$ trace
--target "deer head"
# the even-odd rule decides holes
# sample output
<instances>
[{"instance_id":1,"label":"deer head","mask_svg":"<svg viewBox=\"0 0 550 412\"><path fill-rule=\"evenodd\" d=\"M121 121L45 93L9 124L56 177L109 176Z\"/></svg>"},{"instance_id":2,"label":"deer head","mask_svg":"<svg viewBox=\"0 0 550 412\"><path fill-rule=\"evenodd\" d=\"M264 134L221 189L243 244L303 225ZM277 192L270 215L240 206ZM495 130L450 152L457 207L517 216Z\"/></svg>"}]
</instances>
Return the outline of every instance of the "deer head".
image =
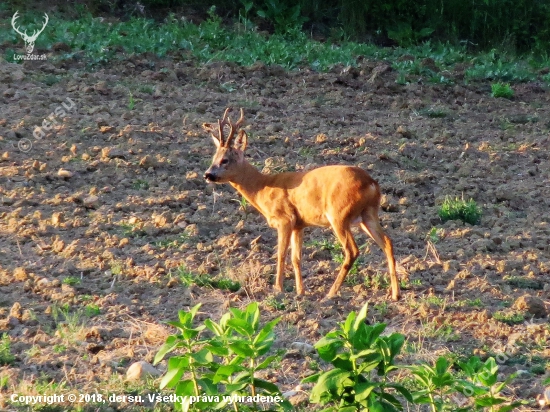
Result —
<instances>
[{"instance_id":1,"label":"deer head","mask_svg":"<svg viewBox=\"0 0 550 412\"><path fill-rule=\"evenodd\" d=\"M242 108L240 111L240 118L236 123L232 123L228 116L232 109L228 107L225 111L222 119L218 120L217 124L204 123L202 126L204 130L210 133L216 146L216 152L213 158L211 166L204 174L205 179L210 182L223 183L230 181L237 173L238 166L244 163L244 153L247 143L247 135L245 131L240 128L244 121L244 113ZM229 133L225 139L224 135L224 128L229 127ZM236 139L234 134L237 133Z\"/></svg>"},{"instance_id":2,"label":"deer head","mask_svg":"<svg viewBox=\"0 0 550 412\"><path fill-rule=\"evenodd\" d=\"M28 36L26 32L21 32L17 26L16 28L16 21L18 17L18 11L16 11L12 18L12 21L11 21L13 29L22 37L24 41L27 54L32 54L35 44L35 42L39 34L43 31L47 24L49 20L48 16L45 12L45 19L42 28L39 30L34 30L32 35Z\"/></svg>"}]
</instances>

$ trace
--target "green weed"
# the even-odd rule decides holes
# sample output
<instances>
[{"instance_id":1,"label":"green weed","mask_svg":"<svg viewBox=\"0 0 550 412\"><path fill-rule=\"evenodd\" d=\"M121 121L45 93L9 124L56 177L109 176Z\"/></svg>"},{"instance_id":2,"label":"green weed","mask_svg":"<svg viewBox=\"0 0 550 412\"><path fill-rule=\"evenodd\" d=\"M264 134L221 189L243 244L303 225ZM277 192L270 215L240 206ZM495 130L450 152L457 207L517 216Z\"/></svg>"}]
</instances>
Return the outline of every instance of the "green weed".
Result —
<instances>
[{"instance_id":1,"label":"green weed","mask_svg":"<svg viewBox=\"0 0 550 412\"><path fill-rule=\"evenodd\" d=\"M525 321L525 317L524 313L513 311L507 310L509 311L497 311L492 314L492 318L503 323L511 325L523 323Z\"/></svg>"},{"instance_id":2,"label":"green weed","mask_svg":"<svg viewBox=\"0 0 550 412\"><path fill-rule=\"evenodd\" d=\"M71 276L67 277L65 277L62 282L64 284L72 286L77 285L81 283L81 279L77 277Z\"/></svg>"},{"instance_id":3,"label":"green weed","mask_svg":"<svg viewBox=\"0 0 550 412\"><path fill-rule=\"evenodd\" d=\"M0 339L0 365L8 365L12 364L15 360L15 358L10 349L10 339L7 333L4 333Z\"/></svg>"},{"instance_id":4,"label":"green weed","mask_svg":"<svg viewBox=\"0 0 550 412\"><path fill-rule=\"evenodd\" d=\"M137 180L133 182L132 187L135 190L148 190L150 186L148 181L141 179L137 179Z\"/></svg>"},{"instance_id":5,"label":"green weed","mask_svg":"<svg viewBox=\"0 0 550 412\"><path fill-rule=\"evenodd\" d=\"M472 225L478 224L480 222L482 213L481 210L473 199L467 201L458 198L452 199L447 197L441 206L438 213L443 222L450 220L461 220Z\"/></svg>"},{"instance_id":6,"label":"green weed","mask_svg":"<svg viewBox=\"0 0 550 412\"><path fill-rule=\"evenodd\" d=\"M544 284L540 280L519 276L506 275L503 279L505 280L507 284L520 288L527 289L532 289L539 290L543 289Z\"/></svg>"},{"instance_id":7,"label":"green weed","mask_svg":"<svg viewBox=\"0 0 550 412\"><path fill-rule=\"evenodd\" d=\"M505 98L510 99L513 97L514 93L509 83L505 83L497 82L499 83L495 83L491 84L491 95L496 98L502 97Z\"/></svg>"},{"instance_id":8,"label":"green weed","mask_svg":"<svg viewBox=\"0 0 550 412\"><path fill-rule=\"evenodd\" d=\"M176 274L184 286L188 287L195 285L204 287L205 286L211 287L215 289L226 290L233 292L237 291L241 288L241 284L238 282L220 275L216 276L210 276L206 274L197 274L189 270L185 265L182 265L176 269Z\"/></svg>"}]
</instances>

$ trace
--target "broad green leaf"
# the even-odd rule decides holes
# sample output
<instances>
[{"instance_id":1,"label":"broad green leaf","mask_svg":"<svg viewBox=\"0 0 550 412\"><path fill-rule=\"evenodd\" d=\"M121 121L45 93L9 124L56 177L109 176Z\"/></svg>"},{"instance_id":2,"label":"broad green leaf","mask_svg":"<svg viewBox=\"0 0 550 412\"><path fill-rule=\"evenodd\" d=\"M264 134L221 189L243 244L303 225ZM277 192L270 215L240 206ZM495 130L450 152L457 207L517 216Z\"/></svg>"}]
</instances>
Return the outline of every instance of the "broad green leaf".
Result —
<instances>
[{"instance_id":1,"label":"broad green leaf","mask_svg":"<svg viewBox=\"0 0 550 412\"><path fill-rule=\"evenodd\" d=\"M301 383L308 383L317 382L319 378L323 372L319 372L302 379Z\"/></svg>"},{"instance_id":2,"label":"broad green leaf","mask_svg":"<svg viewBox=\"0 0 550 412\"><path fill-rule=\"evenodd\" d=\"M325 361L330 362L334 359L338 351L344 344L342 340L335 338L327 338L325 337L315 344L315 347L318 352L319 356Z\"/></svg>"},{"instance_id":3,"label":"broad green leaf","mask_svg":"<svg viewBox=\"0 0 550 412\"><path fill-rule=\"evenodd\" d=\"M469 381L463 380L456 380L457 385L456 388L459 392L468 397L476 396L483 396L489 392L489 388L483 387L478 386Z\"/></svg>"},{"instance_id":4,"label":"broad green leaf","mask_svg":"<svg viewBox=\"0 0 550 412\"><path fill-rule=\"evenodd\" d=\"M489 395L489 396L477 398L475 400L475 404L478 406L486 407L490 407L495 405L499 405L504 403L508 400L505 398L497 397L493 397Z\"/></svg>"},{"instance_id":5,"label":"broad green leaf","mask_svg":"<svg viewBox=\"0 0 550 412\"><path fill-rule=\"evenodd\" d=\"M387 386L392 388L399 392L408 402L413 403L413 397L409 390L402 385L400 384L395 384L391 383L393 384L388 384Z\"/></svg>"},{"instance_id":6,"label":"broad green leaf","mask_svg":"<svg viewBox=\"0 0 550 412\"><path fill-rule=\"evenodd\" d=\"M163 377L159 385L160 389L164 389L165 387L170 388L174 387L182 377L186 370L184 367L174 367L176 368L169 369Z\"/></svg>"},{"instance_id":7,"label":"broad green leaf","mask_svg":"<svg viewBox=\"0 0 550 412\"><path fill-rule=\"evenodd\" d=\"M377 367L382 359L382 356L378 353L373 353L375 354L369 355L364 357L362 362L358 367L358 369L359 373L364 373L369 372Z\"/></svg>"},{"instance_id":8,"label":"broad green leaf","mask_svg":"<svg viewBox=\"0 0 550 412\"><path fill-rule=\"evenodd\" d=\"M223 346L205 345L205 349L206 348L215 355L219 356L224 357L229 355L229 349L227 346Z\"/></svg>"},{"instance_id":9,"label":"broad green leaf","mask_svg":"<svg viewBox=\"0 0 550 412\"><path fill-rule=\"evenodd\" d=\"M310 398L312 402L319 403L324 394L328 392L333 393L340 390L345 386L348 386L352 384L352 380L350 378L351 373L349 371L341 370L336 368L322 374L316 384L312 389Z\"/></svg>"},{"instance_id":10,"label":"broad green leaf","mask_svg":"<svg viewBox=\"0 0 550 412\"><path fill-rule=\"evenodd\" d=\"M222 336L224 333L223 328L219 325L210 319L206 319L204 322L204 323L207 328L218 336Z\"/></svg>"},{"instance_id":11,"label":"broad green leaf","mask_svg":"<svg viewBox=\"0 0 550 412\"><path fill-rule=\"evenodd\" d=\"M482 384L488 387L490 387L494 385L497 381L497 374L491 374L487 369L483 368L477 373L476 377Z\"/></svg>"},{"instance_id":12,"label":"broad green leaf","mask_svg":"<svg viewBox=\"0 0 550 412\"><path fill-rule=\"evenodd\" d=\"M355 321L356 314L354 311L350 312L345 321L341 326L343 331L348 338L352 337L355 332L358 328L353 328Z\"/></svg>"},{"instance_id":13,"label":"broad green leaf","mask_svg":"<svg viewBox=\"0 0 550 412\"><path fill-rule=\"evenodd\" d=\"M215 373L213 381L214 383L218 383L221 381L225 380L230 376L237 372L243 371L244 369L245 368L239 365L223 365L218 368Z\"/></svg>"},{"instance_id":14,"label":"broad green leaf","mask_svg":"<svg viewBox=\"0 0 550 412\"><path fill-rule=\"evenodd\" d=\"M219 393L218 388L211 379L201 378L203 379L198 379L197 381L199 385L202 389L202 393L211 396L220 394Z\"/></svg>"},{"instance_id":15,"label":"broad green leaf","mask_svg":"<svg viewBox=\"0 0 550 412\"><path fill-rule=\"evenodd\" d=\"M204 348L199 351L195 353L190 355L198 364L203 365L207 365L213 362L213 358L212 353L206 348Z\"/></svg>"},{"instance_id":16,"label":"broad green leaf","mask_svg":"<svg viewBox=\"0 0 550 412\"><path fill-rule=\"evenodd\" d=\"M396 398L392 395L388 393L383 392L379 394L380 397L387 401L390 405L385 405L385 409L387 410L387 406L390 406L390 410L403 410L403 407L397 398Z\"/></svg>"},{"instance_id":17,"label":"broad green leaf","mask_svg":"<svg viewBox=\"0 0 550 412\"><path fill-rule=\"evenodd\" d=\"M354 331L357 331L361 323L364 323L367 317L369 302L366 302L361 309L358 314L355 320L353 327Z\"/></svg>"},{"instance_id":18,"label":"broad green leaf","mask_svg":"<svg viewBox=\"0 0 550 412\"><path fill-rule=\"evenodd\" d=\"M377 357L381 358L377 350L373 349L364 349L350 356L350 360L354 360L360 358L368 358L366 357L372 358L372 356L370 356L374 354L378 355Z\"/></svg>"},{"instance_id":19,"label":"broad green leaf","mask_svg":"<svg viewBox=\"0 0 550 412\"><path fill-rule=\"evenodd\" d=\"M236 375L233 379L234 384L235 383L238 383L246 381L246 382L250 382L250 373L248 370L244 370Z\"/></svg>"},{"instance_id":20,"label":"broad green leaf","mask_svg":"<svg viewBox=\"0 0 550 412\"><path fill-rule=\"evenodd\" d=\"M254 380L254 384L257 388L261 388L265 390L269 393L272 394L276 394L280 393L280 391L277 385L271 382L256 378Z\"/></svg>"},{"instance_id":21,"label":"broad green leaf","mask_svg":"<svg viewBox=\"0 0 550 412\"><path fill-rule=\"evenodd\" d=\"M270 356L269 356L257 366L256 366L255 370L261 370L267 368L277 357L277 355L272 355Z\"/></svg>"},{"instance_id":22,"label":"broad green leaf","mask_svg":"<svg viewBox=\"0 0 550 412\"><path fill-rule=\"evenodd\" d=\"M186 326L191 326L192 322L195 318L196 314L201 306L201 302L192 308L187 311L179 311L178 314L181 323L185 325Z\"/></svg>"},{"instance_id":23,"label":"broad green leaf","mask_svg":"<svg viewBox=\"0 0 550 412\"><path fill-rule=\"evenodd\" d=\"M179 339L174 335L170 335L166 340L166 341L161 347L155 356L153 364L155 365L162 360L167 353L171 351L178 345L179 341Z\"/></svg>"},{"instance_id":24,"label":"broad green leaf","mask_svg":"<svg viewBox=\"0 0 550 412\"><path fill-rule=\"evenodd\" d=\"M332 363L334 367L339 368L343 370L353 371L354 369L354 363L349 360L349 353L342 353L340 354L339 354L333 359L331 363Z\"/></svg>"},{"instance_id":25,"label":"broad green leaf","mask_svg":"<svg viewBox=\"0 0 550 412\"><path fill-rule=\"evenodd\" d=\"M451 386L455 381L454 377L449 373L444 373L446 374L434 376L432 379L433 384L438 388L442 388L447 386Z\"/></svg>"},{"instance_id":26,"label":"broad green leaf","mask_svg":"<svg viewBox=\"0 0 550 412\"><path fill-rule=\"evenodd\" d=\"M390 336L382 338L388 343L388 345L390 348L391 354L391 358L392 360L400 353L405 341L405 337L403 334L397 333L392 333Z\"/></svg>"},{"instance_id":27,"label":"broad green leaf","mask_svg":"<svg viewBox=\"0 0 550 412\"><path fill-rule=\"evenodd\" d=\"M246 320L237 318L233 318L233 319L228 320L227 324L230 327L238 333L244 336L251 337L249 336L253 335L254 331L252 327Z\"/></svg>"},{"instance_id":28,"label":"broad green leaf","mask_svg":"<svg viewBox=\"0 0 550 412\"><path fill-rule=\"evenodd\" d=\"M247 322L249 323L255 332L258 328L259 323L260 315L259 307L257 302L252 302L245 308L246 318Z\"/></svg>"},{"instance_id":29,"label":"broad green leaf","mask_svg":"<svg viewBox=\"0 0 550 412\"><path fill-rule=\"evenodd\" d=\"M165 323L176 328L182 331L188 328L187 327L185 324L184 324L178 321L168 321Z\"/></svg>"},{"instance_id":30,"label":"broad green leaf","mask_svg":"<svg viewBox=\"0 0 550 412\"><path fill-rule=\"evenodd\" d=\"M232 351L238 355L245 357L254 357L255 354L254 351L247 342L243 341L235 341L231 343L230 342L229 346Z\"/></svg>"},{"instance_id":31,"label":"broad green leaf","mask_svg":"<svg viewBox=\"0 0 550 412\"><path fill-rule=\"evenodd\" d=\"M186 397L195 395L195 391L193 381L188 379L189 380L184 380L179 382L176 387L175 392L177 396L181 396Z\"/></svg>"},{"instance_id":32,"label":"broad green leaf","mask_svg":"<svg viewBox=\"0 0 550 412\"><path fill-rule=\"evenodd\" d=\"M274 328L281 319L280 317L269 322L263 327L255 338L253 342L255 344L261 343L269 337L272 336L272 332Z\"/></svg>"},{"instance_id":33,"label":"broad green leaf","mask_svg":"<svg viewBox=\"0 0 550 412\"><path fill-rule=\"evenodd\" d=\"M231 314L229 313L225 313L220 319L219 324L221 328L225 331L226 331L227 327L227 323L230 318L231 320Z\"/></svg>"},{"instance_id":34,"label":"broad green leaf","mask_svg":"<svg viewBox=\"0 0 550 412\"><path fill-rule=\"evenodd\" d=\"M449 363L448 363L447 359L441 356L441 357L438 358L436 362L436 372L438 375L442 375L446 372L449 367Z\"/></svg>"},{"instance_id":35,"label":"broad green leaf","mask_svg":"<svg viewBox=\"0 0 550 412\"><path fill-rule=\"evenodd\" d=\"M484 368L488 370L490 374L496 374L498 371L498 365L497 365L495 360L493 357L489 357L484 364Z\"/></svg>"},{"instance_id":36,"label":"broad green leaf","mask_svg":"<svg viewBox=\"0 0 550 412\"><path fill-rule=\"evenodd\" d=\"M194 340L202 330L203 330L207 327L204 325L200 325L200 326L190 329L192 328L187 328L182 331L182 335L185 340Z\"/></svg>"},{"instance_id":37,"label":"broad green leaf","mask_svg":"<svg viewBox=\"0 0 550 412\"><path fill-rule=\"evenodd\" d=\"M356 385L355 386L355 400L358 402L362 401L368 398L372 392L374 388L375 388L379 385L378 384L373 382L367 382L363 383L360 383Z\"/></svg>"},{"instance_id":38,"label":"broad green leaf","mask_svg":"<svg viewBox=\"0 0 550 412\"><path fill-rule=\"evenodd\" d=\"M241 383L230 384L226 384L225 387L226 393L232 393L236 392L241 391L249 385L249 382L239 382Z\"/></svg>"}]
</instances>

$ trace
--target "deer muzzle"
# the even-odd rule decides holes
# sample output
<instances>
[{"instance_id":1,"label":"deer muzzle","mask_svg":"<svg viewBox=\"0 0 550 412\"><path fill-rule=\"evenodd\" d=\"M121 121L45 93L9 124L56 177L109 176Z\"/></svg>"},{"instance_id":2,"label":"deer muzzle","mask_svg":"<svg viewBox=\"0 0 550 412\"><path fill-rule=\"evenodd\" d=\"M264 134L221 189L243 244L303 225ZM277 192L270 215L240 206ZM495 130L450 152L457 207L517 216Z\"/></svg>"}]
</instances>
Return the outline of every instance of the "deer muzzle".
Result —
<instances>
[{"instance_id":1,"label":"deer muzzle","mask_svg":"<svg viewBox=\"0 0 550 412\"><path fill-rule=\"evenodd\" d=\"M210 169L205 172L204 177L207 182L216 182L217 178L217 177Z\"/></svg>"}]
</instances>

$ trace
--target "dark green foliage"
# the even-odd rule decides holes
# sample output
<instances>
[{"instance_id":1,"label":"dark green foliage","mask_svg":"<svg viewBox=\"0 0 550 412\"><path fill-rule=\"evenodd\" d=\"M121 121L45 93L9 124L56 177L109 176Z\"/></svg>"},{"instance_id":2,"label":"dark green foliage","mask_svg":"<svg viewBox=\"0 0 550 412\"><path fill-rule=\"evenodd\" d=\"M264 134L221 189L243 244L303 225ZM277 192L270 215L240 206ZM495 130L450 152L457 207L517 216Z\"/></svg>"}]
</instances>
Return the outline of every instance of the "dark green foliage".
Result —
<instances>
[{"instance_id":1,"label":"dark green foliage","mask_svg":"<svg viewBox=\"0 0 550 412\"><path fill-rule=\"evenodd\" d=\"M455 45L464 44L470 48L483 49L493 48L523 52L531 51L546 52L550 44L550 0L477 0L466 2L462 0L360 0L242 0L238 1L220 0L203 1L197 0L145 0L139 3L141 7L125 2L113 2L105 0L87 0L81 10L94 13L122 14L128 16L165 16L169 11L193 10L194 14L207 19L209 10L213 10L226 22L240 20L247 27L259 26L281 34L301 27L304 23L308 32L321 34L330 38L348 36L357 40L371 40L382 45L397 45L407 47L429 40L447 41ZM6 16L18 8L18 2L12 0L3 5Z\"/></svg>"}]
</instances>

